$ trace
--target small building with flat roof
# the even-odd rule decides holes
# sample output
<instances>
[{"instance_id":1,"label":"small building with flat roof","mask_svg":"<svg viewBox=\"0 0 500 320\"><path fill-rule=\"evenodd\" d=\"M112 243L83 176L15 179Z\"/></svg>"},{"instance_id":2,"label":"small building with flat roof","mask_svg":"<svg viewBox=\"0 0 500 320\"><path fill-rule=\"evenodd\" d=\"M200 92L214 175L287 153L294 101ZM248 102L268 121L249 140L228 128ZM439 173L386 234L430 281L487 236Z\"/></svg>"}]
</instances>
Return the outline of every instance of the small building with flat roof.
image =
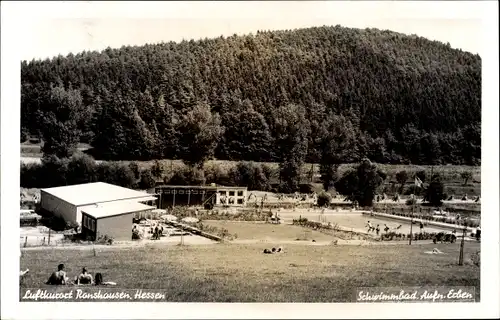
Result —
<instances>
[{"instance_id":1,"label":"small building with flat roof","mask_svg":"<svg viewBox=\"0 0 500 320\"><path fill-rule=\"evenodd\" d=\"M82 210L93 207L97 205L116 202L141 203L149 205L155 205L157 199L154 195L102 182L96 182L83 184L41 189L41 197L40 206L42 210L55 216L63 218L67 222L82 224Z\"/></svg>"},{"instance_id":2,"label":"small building with flat roof","mask_svg":"<svg viewBox=\"0 0 500 320\"><path fill-rule=\"evenodd\" d=\"M101 236L107 236L119 241L132 240L132 231L134 215L140 215L152 211L155 207L146 205L138 202L119 201L117 202L105 203L83 208L82 211L82 233L84 237L93 241L97 239Z\"/></svg>"},{"instance_id":3,"label":"small building with flat roof","mask_svg":"<svg viewBox=\"0 0 500 320\"><path fill-rule=\"evenodd\" d=\"M247 187L232 187L216 185L202 186L187 186L163 185L155 187L155 192L158 196L158 207L162 209L178 206L203 206L208 203L213 206L245 206L247 202Z\"/></svg>"}]
</instances>

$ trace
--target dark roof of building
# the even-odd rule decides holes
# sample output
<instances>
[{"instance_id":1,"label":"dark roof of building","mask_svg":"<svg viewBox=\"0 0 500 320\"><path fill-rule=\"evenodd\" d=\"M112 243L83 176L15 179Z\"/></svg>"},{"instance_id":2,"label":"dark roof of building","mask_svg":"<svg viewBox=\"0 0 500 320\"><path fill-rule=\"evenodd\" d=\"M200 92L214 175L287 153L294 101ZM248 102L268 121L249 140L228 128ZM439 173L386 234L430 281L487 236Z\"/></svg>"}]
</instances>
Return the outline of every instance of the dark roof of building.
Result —
<instances>
[{"instance_id":1,"label":"dark roof of building","mask_svg":"<svg viewBox=\"0 0 500 320\"><path fill-rule=\"evenodd\" d=\"M214 186L209 185L205 186L191 186L171 185L159 185L154 188L160 188L179 189L195 189L212 190L216 191L218 189L233 189L244 190L248 188L246 187L238 187L220 186L222 185Z\"/></svg>"},{"instance_id":2,"label":"dark roof of building","mask_svg":"<svg viewBox=\"0 0 500 320\"><path fill-rule=\"evenodd\" d=\"M190 186L172 185L159 185L154 188L158 188L183 189L211 189L215 190L218 188L214 186Z\"/></svg>"}]
</instances>

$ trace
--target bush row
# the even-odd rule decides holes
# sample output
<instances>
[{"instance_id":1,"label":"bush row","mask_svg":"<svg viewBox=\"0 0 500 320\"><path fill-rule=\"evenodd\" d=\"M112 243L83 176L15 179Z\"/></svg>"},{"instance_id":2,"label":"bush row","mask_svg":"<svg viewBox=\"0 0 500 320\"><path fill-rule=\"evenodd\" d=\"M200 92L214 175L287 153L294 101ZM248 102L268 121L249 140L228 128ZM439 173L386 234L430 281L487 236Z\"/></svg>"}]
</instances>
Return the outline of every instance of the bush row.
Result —
<instances>
[{"instance_id":1,"label":"bush row","mask_svg":"<svg viewBox=\"0 0 500 320\"><path fill-rule=\"evenodd\" d=\"M141 188L146 189L154 186L154 182L148 169L140 171L138 166L115 162L107 162L97 163L89 156L82 154L78 154L68 158L60 159L54 156L47 157L42 159L41 163L21 164L21 187L30 188L44 188L101 181L129 188Z\"/></svg>"},{"instance_id":2,"label":"bush row","mask_svg":"<svg viewBox=\"0 0 500 320\"><path fill-rule=\"evenodd\" d=\"M268 216L268 213L257 210L252 210L238 211L234 213L222 210L221 211L217 210L199 210L196 216L199 220L219 220L242 221L265 221ZM181 219L187 217L191 217L195 215L195 211L186 207L174 207L169 210L169 214L171 214Z\"/></svg>"},{"instance_id":3,"label":"bush row","mask_svg":"<svg viewBox=\"0 0 500 320\"><path fill-rule=\"evenodd\" d=\"M148 189L154 187L157 181L162 181L167 184L180 185L200 185L214 183L229 186L246 186L250 190L258 190L280 192L280 186L273 186L272 181L276 180L276 170L265 164L244 161L239 163L234 167L228 169L221 166L211 166L203 170L186 166L182 166L170 176L164 176L163 169L157 160L151 168L140 169L136 161L128 164L121 162L106 162L96 163L93 158L85 154L80 153L74 155L70 158L61 159L54 156L50 156L42 159L41 163L21 163L21 187L30 188L44 188L100 181L131 188ZM312 192L312 185L300 185L300 189L306 193Z\"/></svg>"},{"instance_id":4,"label":"bush row","mask_svg":"<svg viewBox=\"0 0 500 320\"><path fill-rule=\"evenodd\" d=\"M381 240L386 241L399 240L403 240L412 238L412 240L431 240L437 237L438 233L434 232L428 233L429 232L414 233L411 237L409 233L407 234L400 233L394 232L389 232L387 233L382 233L380 236Z\"/></svg>"},{"instance_id":5,"label":"bush row","mask_svg":"<svg viewBox=\"0 0 500 320\"><path fill-rule=\"evenodd\" d=\"M292 223L295 225L311 229L327 234L332 235L338 238L346 240L351 240L355 239L372 241L374 239L370 236L359 233L341 230L338 224L333 224L329 223L327 224L323 224L319 222L310 221L306 218L300 218L298 219L294 219Z\"/></svg>"},{"instance_id":6,"label":"bush row","mask_svg":"<svg viewBox=\"0 0 500 320\"><path fill-rule=\"evenodd\" d=\"M193 226L199 229L200 230L210 234L215 235L219 237L224 239L231 240L237 239L237 234L231 234L227 229L214 226L207 225L202 223L203 222L199 222L193 225Z\"/></svg>"},{"instance_id":7,"label":"bush row","mask_svg":"<svg viewBox=\"0 0 500 320\"><path fill-rule=\"evenodd\" d=\"M320 222L310 221L306 218L292 219L292 224L313 229L314 230L320 230L324 229L331 230L336 230L334 231L340 230L338 226L338 224L332 224L330 223L326 224L326 225Z\"/></svg>"}]
</instances>

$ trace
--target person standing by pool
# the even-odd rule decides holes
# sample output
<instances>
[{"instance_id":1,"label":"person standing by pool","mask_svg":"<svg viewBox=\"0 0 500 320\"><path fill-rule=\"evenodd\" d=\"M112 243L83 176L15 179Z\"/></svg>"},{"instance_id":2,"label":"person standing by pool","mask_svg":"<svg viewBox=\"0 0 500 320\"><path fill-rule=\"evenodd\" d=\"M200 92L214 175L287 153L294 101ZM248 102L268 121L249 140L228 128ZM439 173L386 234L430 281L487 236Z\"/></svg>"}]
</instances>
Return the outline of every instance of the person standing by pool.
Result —
<instances>
[{"instance_id":1,"label":"person standing by pool","mask_svg":"<svg viewBox=\"0 0 500 320\"><path fill-rule=\"evenodd\" d=\"M371 232L372 230L376 230L375 229L372 225L370 221L368 221L366 226L368 227L368 232Z\"/></svg>"}]
</instances>

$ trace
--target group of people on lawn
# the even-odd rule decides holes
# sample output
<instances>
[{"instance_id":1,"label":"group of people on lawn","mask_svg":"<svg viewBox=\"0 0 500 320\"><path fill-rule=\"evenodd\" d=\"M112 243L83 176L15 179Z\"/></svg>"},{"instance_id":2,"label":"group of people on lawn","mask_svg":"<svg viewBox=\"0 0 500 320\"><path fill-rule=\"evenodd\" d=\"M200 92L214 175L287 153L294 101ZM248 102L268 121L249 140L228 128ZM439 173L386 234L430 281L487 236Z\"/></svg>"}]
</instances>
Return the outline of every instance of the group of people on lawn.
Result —
<instances>
[{"instance_id":1,"label":"group of people on lawn","mask_svg":"<svg viewBox=\"0 0 500 320\"><path fill-rule=\"evenodd\" d=\"M69 284L80 285L117 285L113 282L103 282L102 273L96 273L95 278L87 271L86 267L82 267L82 272L75 278L74 283L70 281L65 270L64 264L59 264L57 270L52 273L46 283L46 284L51 285L65 285Z\"/></svg>"}]
</instances>

